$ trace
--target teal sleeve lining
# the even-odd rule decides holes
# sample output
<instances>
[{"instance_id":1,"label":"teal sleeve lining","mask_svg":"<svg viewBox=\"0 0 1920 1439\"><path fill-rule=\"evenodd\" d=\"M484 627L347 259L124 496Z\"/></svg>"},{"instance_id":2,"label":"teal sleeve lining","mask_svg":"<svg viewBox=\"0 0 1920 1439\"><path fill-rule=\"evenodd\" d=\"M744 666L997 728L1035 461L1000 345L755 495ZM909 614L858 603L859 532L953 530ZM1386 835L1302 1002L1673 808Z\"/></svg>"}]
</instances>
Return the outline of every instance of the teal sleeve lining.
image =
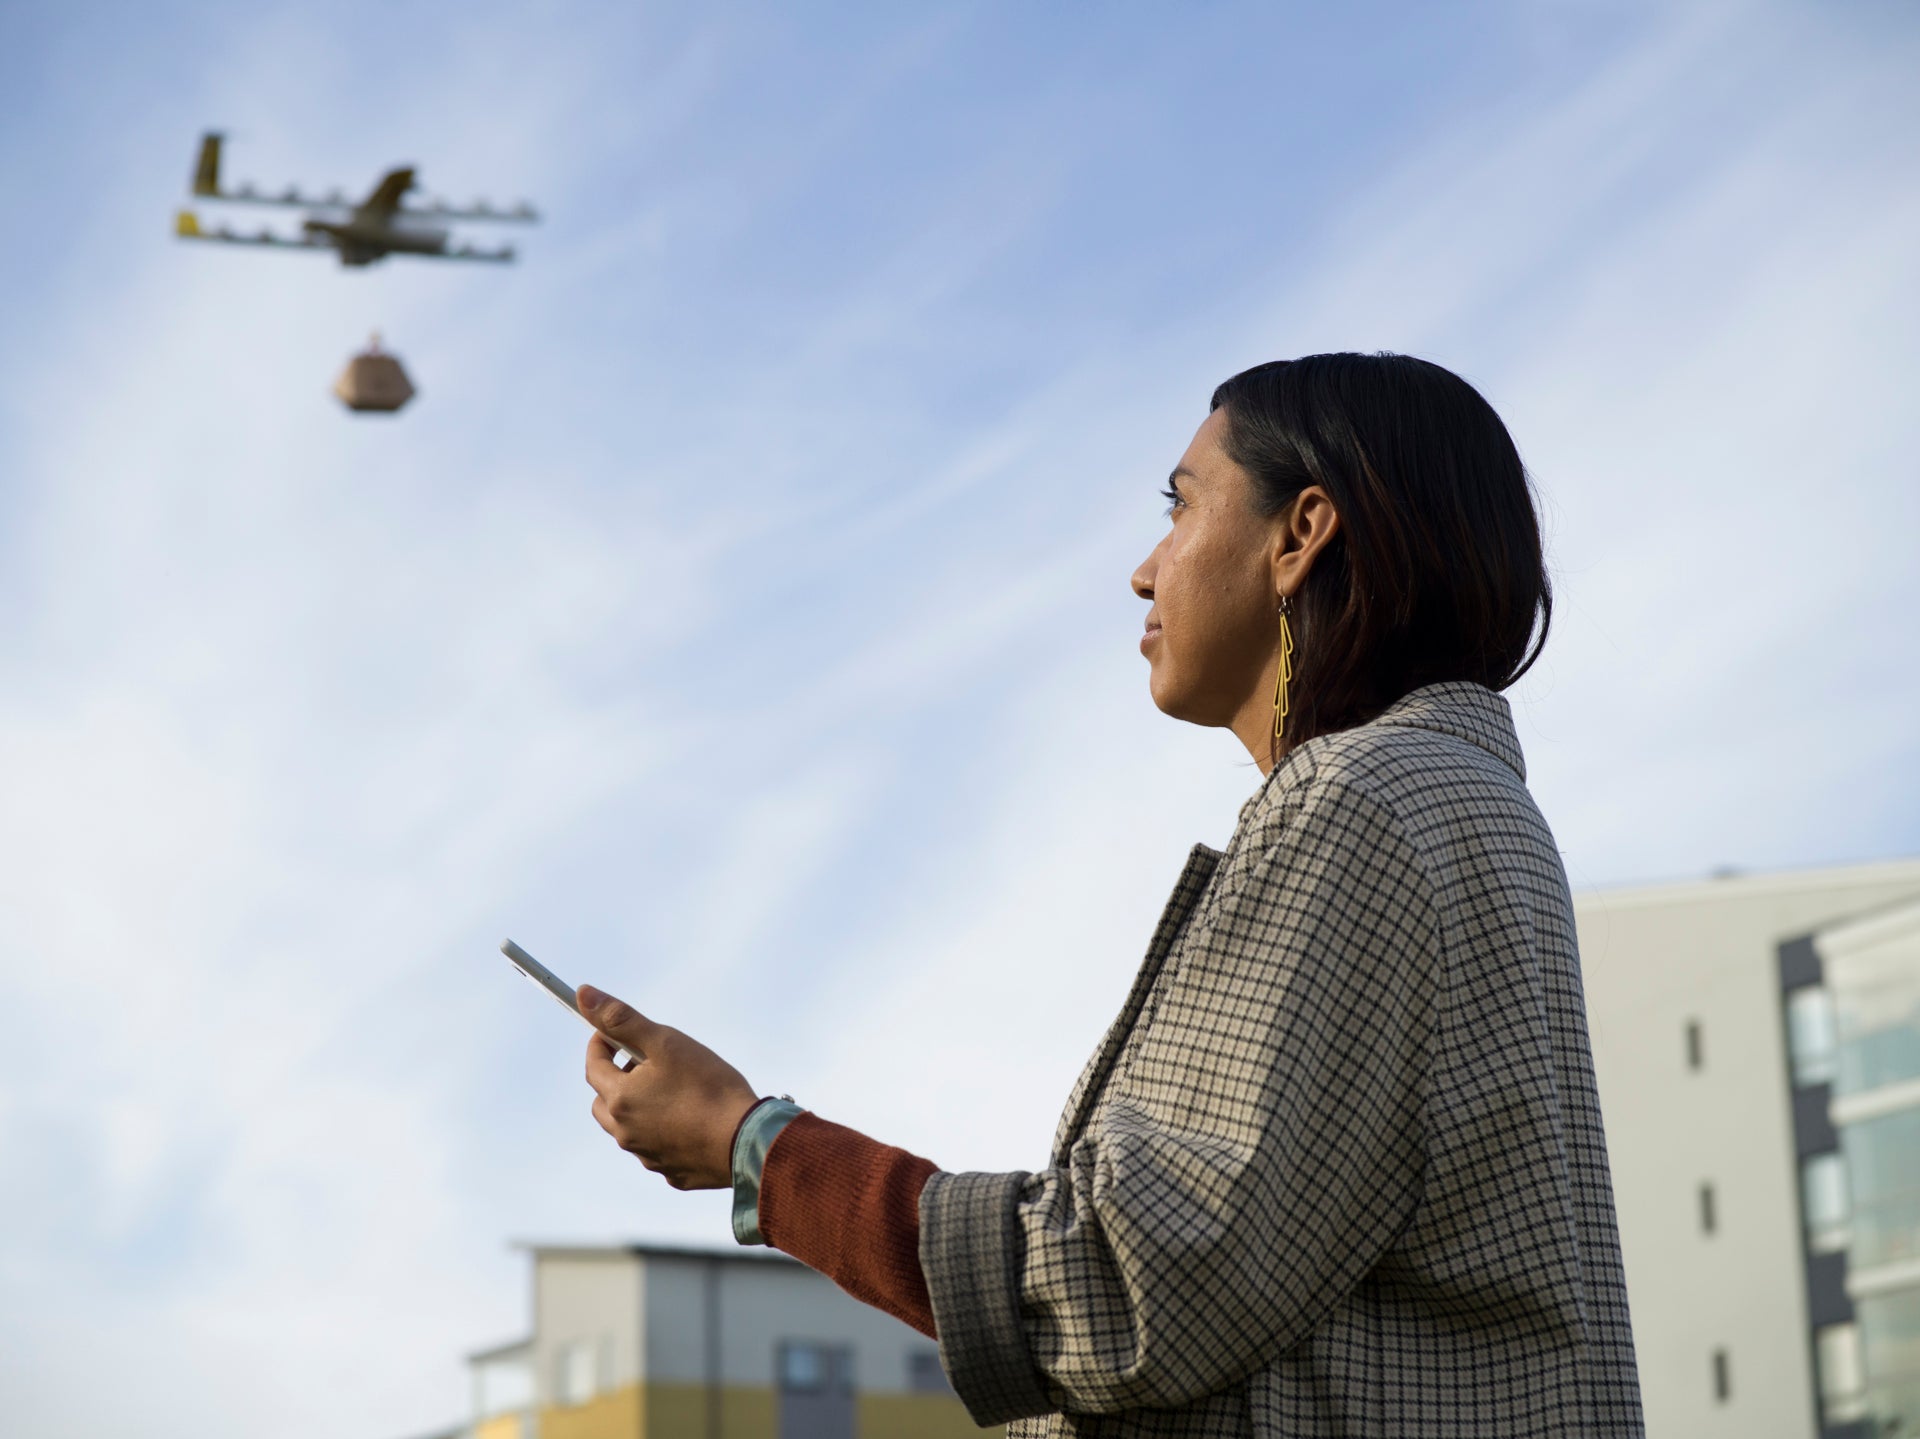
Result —
<instances>
[{"instance_id":1,"label":"teal sleeve lining","mask_svg":"<svg viewBox=\"0 0 1920 1439\"><path fill-rule=\"evenodd\" d=\"M766 1241L759 1228L758 1209L761 1176L766 1156L775 1138L804 1109L785 1096L761 1101L744 1119L735 1138L732 1154L733 1199L732 1224L736 1241L743 1245L764 1245Z\"/></svg>"}]
</instances>

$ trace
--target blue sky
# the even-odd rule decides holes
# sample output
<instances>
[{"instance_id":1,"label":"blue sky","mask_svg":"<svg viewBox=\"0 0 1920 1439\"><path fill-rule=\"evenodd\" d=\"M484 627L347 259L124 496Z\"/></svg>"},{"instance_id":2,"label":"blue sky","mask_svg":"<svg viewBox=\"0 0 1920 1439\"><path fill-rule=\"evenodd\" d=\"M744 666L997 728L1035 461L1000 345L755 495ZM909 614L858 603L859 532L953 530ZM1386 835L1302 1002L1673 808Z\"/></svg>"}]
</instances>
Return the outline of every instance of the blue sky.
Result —
<instances>
[{"instance_id":1,"label":"blue sky","mask_svg":"<svg viewBox=\"0 0 1920 1439\"><path fill-rule=\"evenodd\" d=\"M1035 1166L1072 1077L1117 1003L1187 846L1222 842L1257 774L1229 736L1169 723L1149 703L1128 576L1161 532L1159 488L1222 377L1258 360L1331 348L1399 348L1456 367L1505 415L1543 492L1560 604L1545 661L1513 696L1536 792L1581 886L1920 852L1916 362L1920 360L1920 22L1897 4L1515 4L907 6L72 5L0 12L0 314L0 903L11 937L0 1032L0 1390L21 1433L124 1433L404 1435L464 1413L462 1353L521 1331L525 1274L509 1238L726 1240L724 1198L671 1194L608 1145L587 1116L577 1033L494 956L501 934L716 1044L755 1080L959 1169ZM407 160L435 194L533 200L546 216L510 272L176 245L168 236L201 129L226 127L232 177L356 188ZM377 327L422 390L397 421L350 418L326 394L340 363Z\"/></svg>"}]
</instances>

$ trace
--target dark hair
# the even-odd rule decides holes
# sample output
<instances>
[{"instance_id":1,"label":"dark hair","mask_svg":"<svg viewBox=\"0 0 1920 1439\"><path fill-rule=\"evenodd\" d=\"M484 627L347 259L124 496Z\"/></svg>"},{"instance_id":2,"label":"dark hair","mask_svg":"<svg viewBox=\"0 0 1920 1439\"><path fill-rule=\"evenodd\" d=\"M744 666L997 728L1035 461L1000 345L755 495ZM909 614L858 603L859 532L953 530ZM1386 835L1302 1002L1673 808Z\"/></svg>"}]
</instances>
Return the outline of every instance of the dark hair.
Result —
<instances>
[{"instance_id":1,"label":"dark hair","mask_svg":"<svg viewBox=\"0 0 1920 1439\"><path fill-rule=\"evenodd\" d=\"M1320 554L1292 604L1296 652L1284 747L1369 721L1400 697L1426 684L1461 679L1504 690L1531 666L1545 642L1553 607L1531 484L1507 429L1486 400L1462 379L1436 364L1399 354L1330 353L1262 364L1232 377L1215 389L1210 408L1226 410L1225 452L1252 477L1255 509L1263 518L1279 514L1309 485L1325 489L1340 519L1340 530Z\"/></svg>"}]
</instances>

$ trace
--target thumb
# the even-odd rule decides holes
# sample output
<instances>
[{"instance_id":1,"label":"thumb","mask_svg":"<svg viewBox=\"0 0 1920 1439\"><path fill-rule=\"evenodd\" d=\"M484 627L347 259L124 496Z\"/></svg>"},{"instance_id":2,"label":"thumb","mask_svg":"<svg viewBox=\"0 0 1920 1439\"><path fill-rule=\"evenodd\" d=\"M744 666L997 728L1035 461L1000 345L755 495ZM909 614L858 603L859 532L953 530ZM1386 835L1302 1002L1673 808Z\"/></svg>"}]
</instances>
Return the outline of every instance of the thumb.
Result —
<instances>
[{"instance_id":1,"label":"thumb","mask_svg":"<svg viewBox=\"0 0 1920 1439\"><path fill-rule=\"evenodd\" d=\"M630 1039L638 1043L659 1027L621 1000L584 984L578 987L576 997L582 1012L598 1030L623 1040Z\"/></svg>"}]
</instances>

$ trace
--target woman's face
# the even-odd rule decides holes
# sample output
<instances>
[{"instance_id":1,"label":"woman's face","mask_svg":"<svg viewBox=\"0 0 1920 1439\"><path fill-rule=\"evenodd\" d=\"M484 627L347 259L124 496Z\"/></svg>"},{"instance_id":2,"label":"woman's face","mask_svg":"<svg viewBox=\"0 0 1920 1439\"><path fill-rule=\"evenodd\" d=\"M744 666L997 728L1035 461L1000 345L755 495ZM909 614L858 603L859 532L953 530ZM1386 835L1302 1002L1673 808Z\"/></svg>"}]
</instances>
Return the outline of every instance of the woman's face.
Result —
<instances>
[{"instance_id":1,"label":"woman's face","mask_svg":"<svg viewBox=\"0 0 1920 1439\"><path fill-rule=\"evenodd\" d=\"M1251 477L1224 451L1226 410L1215 410L1204 420L1173 473L1169 531L1131 578L1135 594L1151 601L1141 647L1151 666L1150 691L1157 707L1171 716L1197 724L1233 727L1243 740L1271 725L1271 693L1279 636L1276 560L1285 553L1289 514L1264 520L1254 512Z\"/></svg>"}]
</instances>

